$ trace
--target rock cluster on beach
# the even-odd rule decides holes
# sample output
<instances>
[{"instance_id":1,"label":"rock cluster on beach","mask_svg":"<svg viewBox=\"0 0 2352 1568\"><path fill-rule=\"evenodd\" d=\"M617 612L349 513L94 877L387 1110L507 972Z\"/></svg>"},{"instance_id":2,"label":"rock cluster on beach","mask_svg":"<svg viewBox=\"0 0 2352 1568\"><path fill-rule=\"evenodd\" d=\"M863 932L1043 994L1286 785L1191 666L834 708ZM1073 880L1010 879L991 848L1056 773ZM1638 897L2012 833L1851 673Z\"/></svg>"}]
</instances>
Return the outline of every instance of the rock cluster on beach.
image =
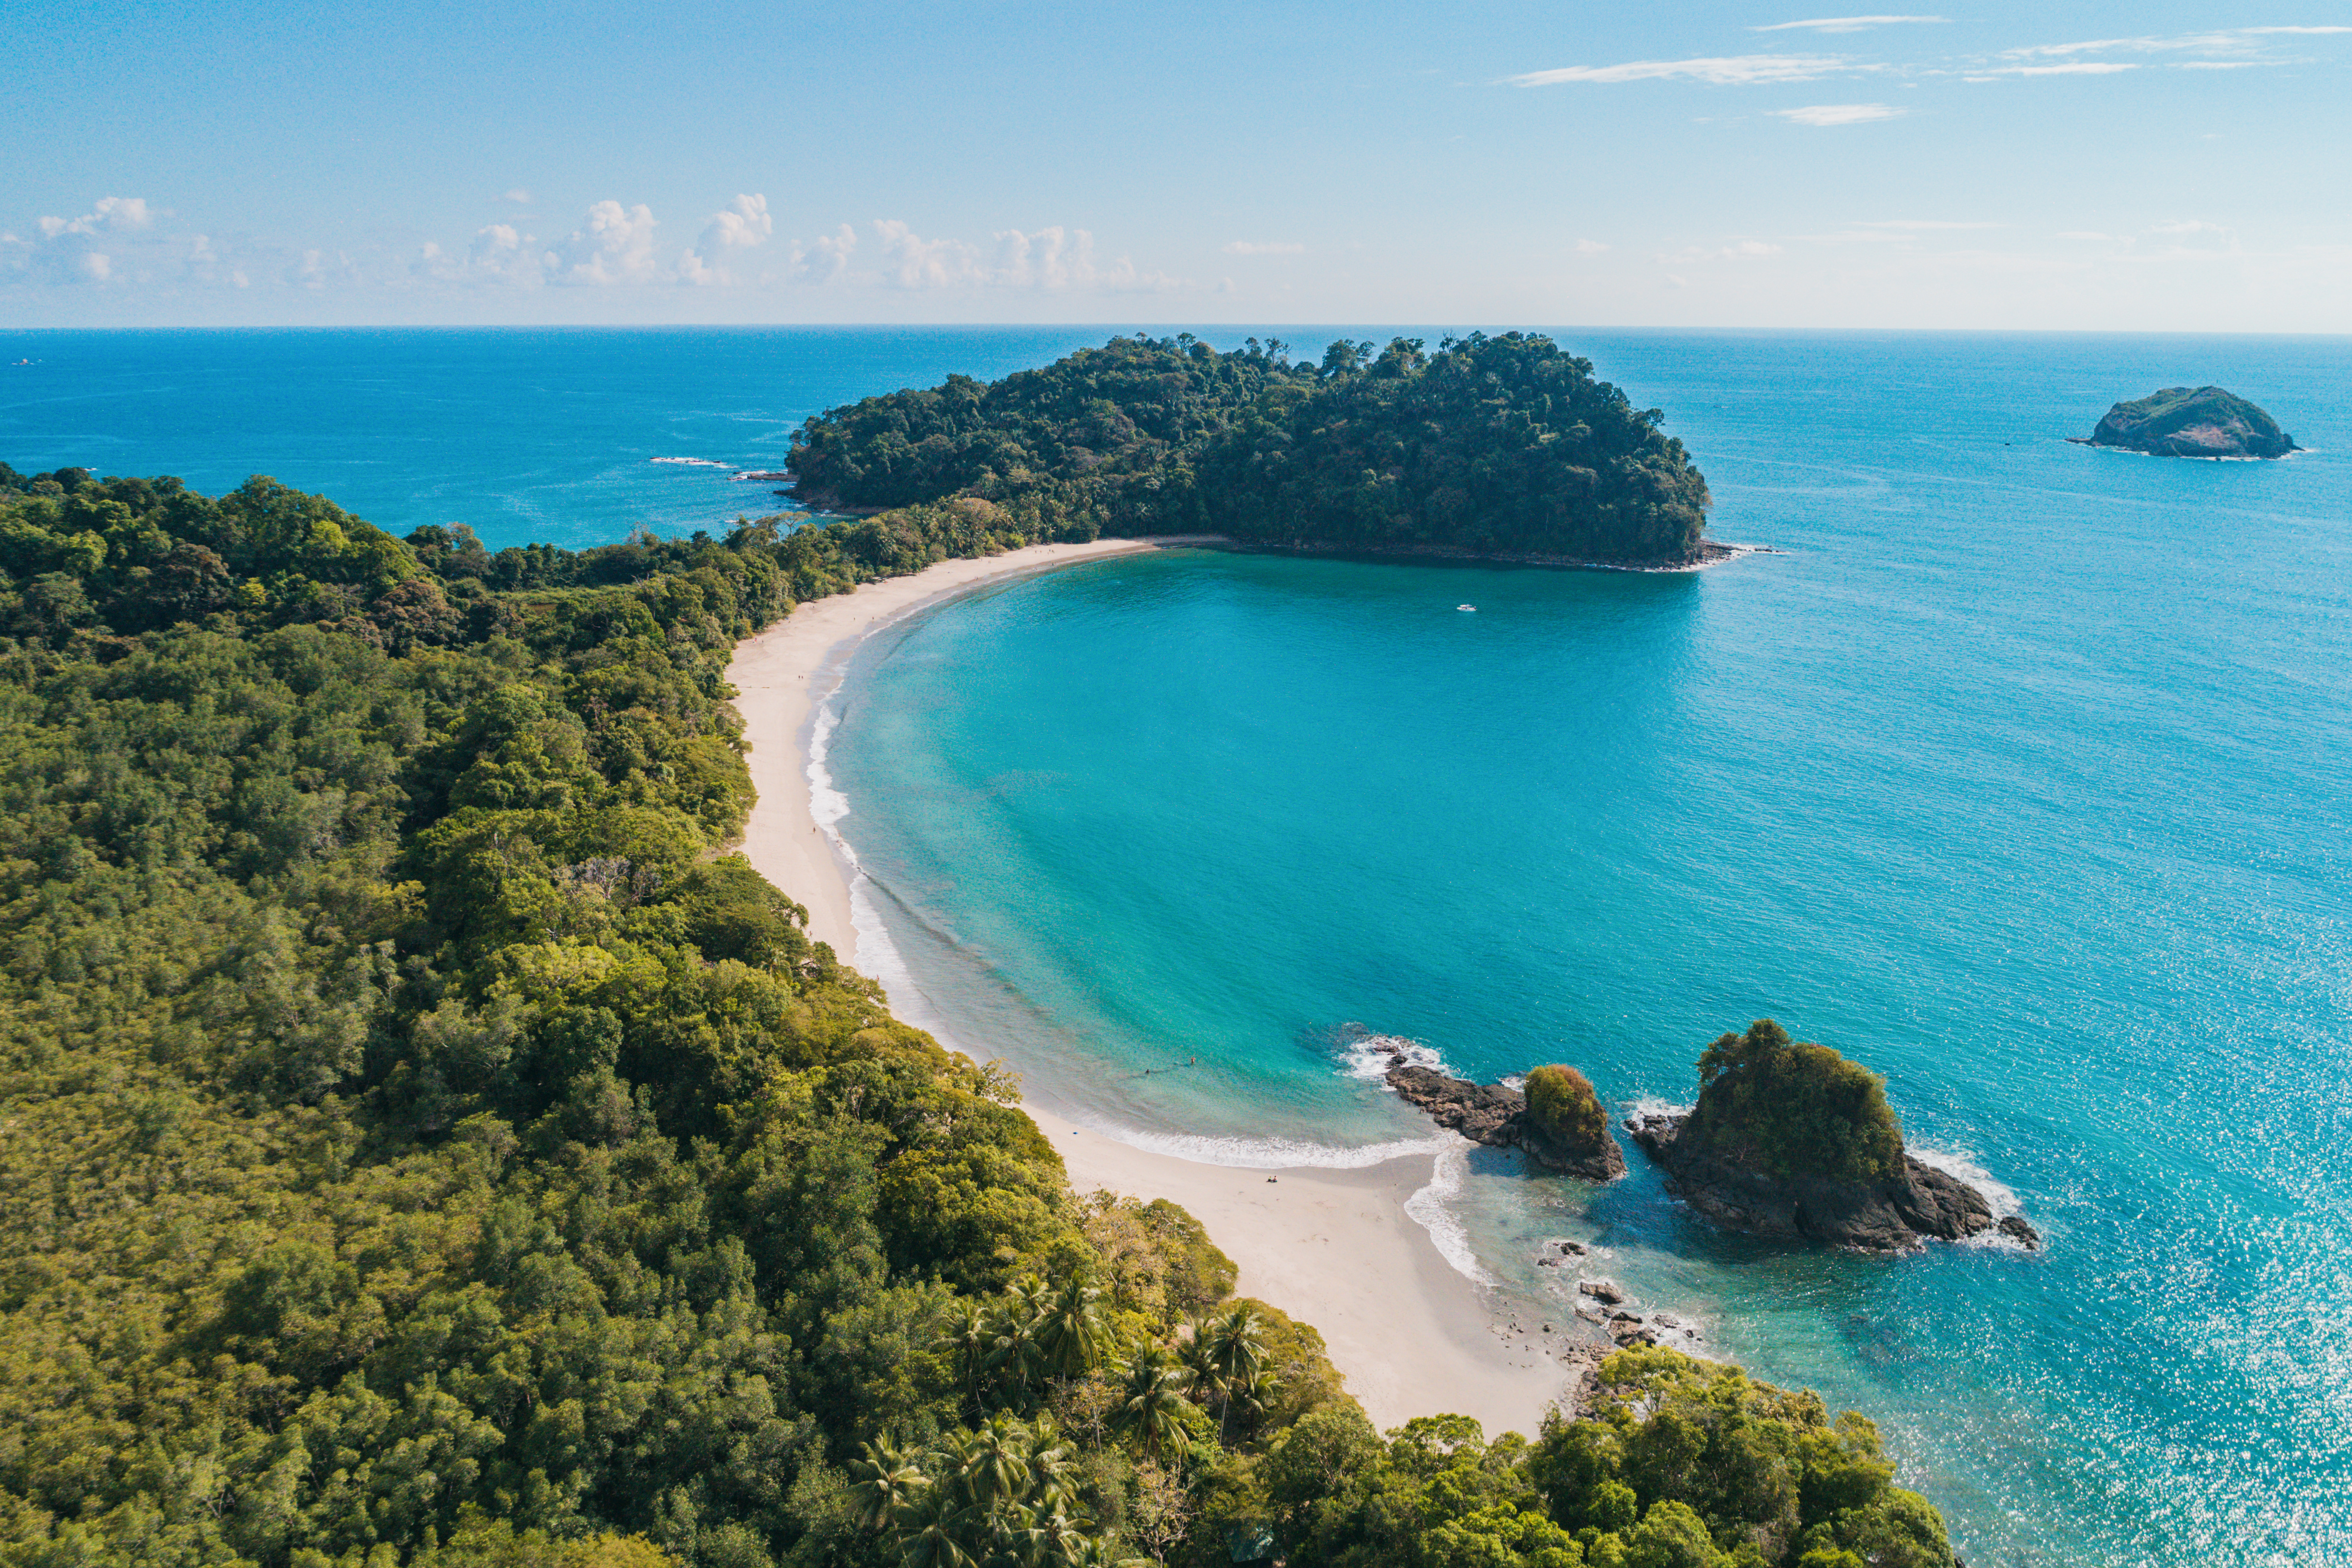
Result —
<instances>
[{"instance_id":1,"label":"rock cluster on beach","mask_svg":"<svg viewBox=\"0 0 2352 1568\"><path fill-rule=\"evenodd\" d=\"M2197 388L2177 387L2161 390L2146 398L2115 404L2089 437L2068 437L2078 444L2118 447L2153 455L2201 458L2277 458L2299 449L2271 416L2257 405L2214 385Z\"/></svg>"},{"instance_id":2,"label":"rock cluster on beach","mask_svg":"<svg viewBox=\"0 0 2352 1568\"><path fill-rule=\"evenodd\" d=\"M1409 1062L1401 1047L1391 1049L1385 1081L1404 1100L1421 1109L1440 1124L1482 1144L1496 1148L1516 1147L1544 1169L1592 1181L1611 1181L1626 1173L1622 1151L1603 1123L1593 1142L1567 1142L1548 1133L1530 1114L1525 1094L1502 1085L1481 1085Z\"/></svg>"},{"instance_id":3,"label":"rock cluster on beach","mask_svg":"<svg viewBox=\"0 0 2352 1568\"><path fill-rule=\"evenodd\" d=\"M1996 1219L1985 1196L1971 1185L1905 1152L1899 1175L1877 1183L1862 1183L1812 1175L1781 1176L1759 1168L1715 1145L1691 1127L1689 1111L1647 1113L1626 1120L1628 1134L1666 1173L1671 1192L1725 1228L1768 1238L1812 1241L1871 1251L1911 1251L1927 1238L1962 1240L1992 1230L2029 1248L2039 1248L2040 1236L2021 1215Z\"/></svg>"}]
</instances>

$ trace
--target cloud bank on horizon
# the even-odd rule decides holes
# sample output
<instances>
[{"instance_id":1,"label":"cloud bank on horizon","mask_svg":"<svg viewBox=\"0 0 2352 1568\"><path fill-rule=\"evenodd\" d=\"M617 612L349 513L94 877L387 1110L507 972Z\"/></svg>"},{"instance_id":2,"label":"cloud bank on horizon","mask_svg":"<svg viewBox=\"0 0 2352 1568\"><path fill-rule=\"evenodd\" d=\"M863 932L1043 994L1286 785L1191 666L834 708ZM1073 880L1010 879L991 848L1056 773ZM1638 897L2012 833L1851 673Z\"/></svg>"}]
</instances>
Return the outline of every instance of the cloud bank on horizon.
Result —
<instances>
[{"instance_id":1,"label":"cloud bank on horizon","mask_svg":"<svg viewBox=\"0 0 2352 1568\"><path fill-rule=\"evenodd\" d=\"M237 37L245 74L201 68L224 43L200 6L177 29L83 37L121 62L105 87L43 76L1 110L21 175L0 197L0 325L425 321L1343 320L2221 328L2352 331L2352 219L2310 199L2352 156L2352 23L2289 15L2225 28L2188 5L2078 5L2060 33L2040 9L1775 18L1721 3L1670 17L1547 20L1461 13L1433 34L1412 8L1378 5L1345 30L1214 4L1195 16L962 18L911 42L872 17L820 31L721 4L741 46L719 71L655 15L583 22L579 38L551 39L511 19L461 49L441 22L370 0L347 25L286 9L282 35ZM250 91L247 77L339 68L332 101ZM803 68L781 99L751 69L766 28ZM73 116L67 100L97 89L155 100L152 115ZM536 89L484 90L525 43L543 52ZM30 36L90 28L63 0L31 0ZM1138 73L1139 58L1196 64Z\"/></svg>"}]
</instances>

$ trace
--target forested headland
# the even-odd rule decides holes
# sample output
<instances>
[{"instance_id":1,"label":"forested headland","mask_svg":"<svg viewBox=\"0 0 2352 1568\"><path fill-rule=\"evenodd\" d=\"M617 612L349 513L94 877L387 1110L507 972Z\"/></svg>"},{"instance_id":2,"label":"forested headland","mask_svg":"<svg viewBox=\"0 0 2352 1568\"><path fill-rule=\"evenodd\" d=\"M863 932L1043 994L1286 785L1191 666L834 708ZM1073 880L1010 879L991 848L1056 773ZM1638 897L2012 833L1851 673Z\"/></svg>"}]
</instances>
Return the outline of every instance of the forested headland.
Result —
<instances>
[{"instance_id":1,"label":"forested headland","mask_svg":"<svg viewBox=\"0 0 2352 1568\"><path fill-rule=\"evenodd\" d=\"M989 384L955 375L940 386L875 396L808 420L796 436L791 462L801 497L820 507L878 510L955 503L999 510L1055 539L1213 532L1264 546L1367 551L1439 551L1620 564L1682 564L1698 559L1709 493L1680 441L1662 434L1662 411L1642 409L1546 337L1516 332L1447 341L1431 354L1421 340L1332 343L1319 363L1294 362L1279 341L1223 354L1192 338L1120 338Z\"/></svg>"},{"instance_id":2,"label":"forested headland","mask_svg":"<svg viewBox=\"0 0 2352 1568\"><path fill-rule=\"evenodd\" d=\"M162 480L0 470L0 1554L9 1568L255 1563L259 1568L749 1568L1228 1563L1636 1568L1942 1568L1953 1560L1935 1510L1899 1487L1869 1422L1660 1349L1619 1352L1601 1365L1593 1412L1523 1437L1437 1415L1381 1435L1342 1389L1312 1328L1233 1295L1233 1267L1181 1209L1076 1194L1006 1077L892 1019L878 989L805 935L806 914L727 851L751 798L725 668L736 641L804 600L941 559L1033 542L1029 526L965 500L819 528L747 522L723 536L488 552L462 527L391 537L324 500L260 479L217 499Z\"/></svg>"}]
</instances>

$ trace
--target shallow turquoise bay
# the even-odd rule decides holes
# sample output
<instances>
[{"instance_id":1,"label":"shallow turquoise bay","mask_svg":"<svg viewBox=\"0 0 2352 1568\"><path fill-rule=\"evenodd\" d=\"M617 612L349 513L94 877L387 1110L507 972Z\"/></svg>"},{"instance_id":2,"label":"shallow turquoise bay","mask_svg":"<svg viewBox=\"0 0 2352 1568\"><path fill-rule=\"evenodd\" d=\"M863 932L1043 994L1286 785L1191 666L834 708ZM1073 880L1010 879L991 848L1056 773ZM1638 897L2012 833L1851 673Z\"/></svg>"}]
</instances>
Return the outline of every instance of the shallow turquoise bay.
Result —
<instances>
[{"instance_id":1,"label":"shallow turquoise bay","mask_svg":"<svg viewBox=\"0 0 2352 1568\"><path fill-rule=\"evenodd\" d=\"M1883 1070L1910 1137L2009 1190L2051 1240L2045 1256L1970 1246L1896 1260L1807 1254L1724 1238L1667 1202L1650 1171L1600 1193L1479 1156L1452 1208L1504 1291L1541 1300L1537 1239L1586 1235L1645 1300L1705 1325L1718 1353L1873 1415L1974 1563L2302 1563L2352 1559L2352 951L2346 922L2352 468L2342 395L2352 352L2327 342L1621 336L1593 342L1602 373L1668 410L1716 487L1717 535L1786 552L1680 577L1181 552L1088 564L955 602L870 642L850 672L830 762L919 1011L1022 1067L1040 1104L1144 1135L1358 1145L1426 1132L1393 1099L1343 1071L1345 1026L1412 1038L1482 1079L1566 1059L1617 1102L1690 1098L1695 1055L1713 1034L1769 1014ZM2116 397L2211 379L2263 402L2315 453L2263 465L2166 462L2065 446Z\"/></svg>"}]
</instances>

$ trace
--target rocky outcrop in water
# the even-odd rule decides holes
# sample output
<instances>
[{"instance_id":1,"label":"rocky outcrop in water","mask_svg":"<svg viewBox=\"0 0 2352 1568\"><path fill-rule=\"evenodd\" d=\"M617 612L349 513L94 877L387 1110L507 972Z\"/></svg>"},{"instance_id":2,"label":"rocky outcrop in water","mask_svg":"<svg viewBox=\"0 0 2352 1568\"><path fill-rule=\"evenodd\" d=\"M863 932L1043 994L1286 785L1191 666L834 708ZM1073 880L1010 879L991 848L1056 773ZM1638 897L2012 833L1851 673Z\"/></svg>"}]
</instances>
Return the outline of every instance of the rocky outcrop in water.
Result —
<instances>
[{"instance_id":1,"label":"rocky outcrop in water","mask_svg":"<svg viewBox=\"0 0 2352 1568\"><path fill-rule=\"evenodd\" d=\"M2115 404L2090 437L2069 437L2078 444L2118 447L2153 455L2201 458L2277 458L2300 448L2265 410L2217 386L2196 388L2178 387L2161 390L2143 399Z\"/></svg>"},{"instance_id":2,"label":"rocky outcrop in water","mask_svg":"<svg viewBox=\"0 0 2352 1568\"><path fill-rule=\"evenodd\" d=\"M1863 1183L1820 1176L1780 1176L1741 1161L1699 1135L1686 1112L1647 1113L1626 1121L1628 1135L1667 1173L1669 1191L1725 1228L1767 1238L1810 1241L1874 1251L1907 1251L1927 1239L1962 1240L1992 1229L2029 1248L2039 1248L2040 1235L2019 1215L1997 1220L1983 1194L1965 1182L1904 1153L1899 1175L1876 1183Z\"/></svg>"},{"instance_id":3,"label":"rocky outcrop in water","mask_svg":"<svg viewBox=\"0 0 2352 1568\"><path fill-rule=\"evenodd\" d=\"M1611 1181L1626 1173L1622 1150L1603 1125L1595 1142L1572 1146L1548 1134L1529 1115L1525 1095L1502 1085L1481 1085L1409 1062L1402 1050L1391 1050L1385 1081L1402 1098L1427 1113L1439 1124L1488 1147L1520 1149L1532 1162L1550 1171L1592 1181Z\"/></svg>"}]
</instances>

